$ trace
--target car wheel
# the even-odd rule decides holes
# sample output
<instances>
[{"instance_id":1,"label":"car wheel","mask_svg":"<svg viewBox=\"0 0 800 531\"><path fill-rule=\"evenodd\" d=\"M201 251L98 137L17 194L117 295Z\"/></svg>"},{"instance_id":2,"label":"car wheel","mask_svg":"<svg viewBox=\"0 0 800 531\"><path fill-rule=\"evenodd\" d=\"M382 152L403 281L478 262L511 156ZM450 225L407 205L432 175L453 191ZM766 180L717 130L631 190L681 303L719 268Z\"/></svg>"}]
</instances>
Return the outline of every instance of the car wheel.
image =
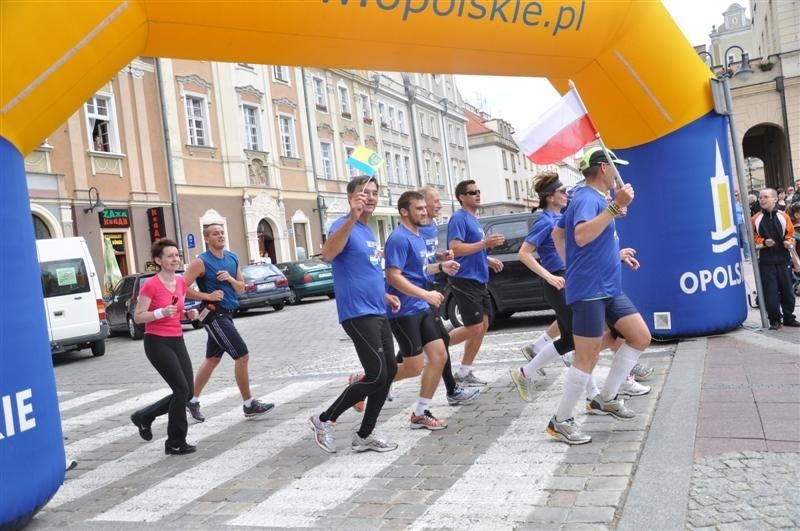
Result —
<instances>
[{"instance_id":1,"label":"car wheel","mask_svg":"<svg viewBox=\"0 0 800 531\"><path fill-rule=\"evenodd\" d=\"M143 331L133 320L132 316L128 315L127 318L128 336L133 340L140 340L143 336Z\"/></svg>"},{"instance_id":2,"label":"car wheel","mask_svg":"<svg viewBox=\"0 0 800 531\"><path fill-rule=\"evenodd\" d=\"M91 351L94 357L99 357L104 355L106 350L105 343L105 339L91 343Z\"/></svg>"},{"instance_id":3,"label":"car wheel","mask_svg":"<svg viewBox=\"0 0 800 531\"><path fill-rule=\"evenodd\" d=\"M195 329L199 329L203 328L203 324L202 322L198 320L194 320L193 322L192 320L192 327Z\"/></svg>"},{"instance_id":4,"label":"car wheel","mask_svg":"<svg viewBox=\"0 0 800 531\"><path fill-rule=\"evenodd\" d=\"M328 298L331 299L335 299L335 293L330 293L329 295L328 293Z\"/></svg>"},{"instance_id":5,"label":"car wheel","mask_svg":"<svg viewBox=\"0 0 800 531\"><path fill-rule=\"evenodd\" d=\"M456 328L463 326L463 322L461 318L461 314L460 310L457 305L454 297L450 297L448 304L448 312L449 320L453 327Z\"/></svg>"},{"instance_id":6,"label":"car wheel","mask_svg":"<svg viewBox=\"0 0 800 531\"><path fill-rule=\"evenodd\" d=\"M286 300L287 303L291 305L296 304L298 304L301 300L297 295L294 289L290 289L290 291L289 295Z\"/></svg>"},{"instance_id":7,"label":"car wheel","mask_svg":"<svg viewBox=\"0 0 800 531\"><path fill-rule=\"evenodd\" d=\"M274 304L272 306L275 311L279 311L283 309L285 306L285 302L282 302Z\"/></svg>"}]
</instances>

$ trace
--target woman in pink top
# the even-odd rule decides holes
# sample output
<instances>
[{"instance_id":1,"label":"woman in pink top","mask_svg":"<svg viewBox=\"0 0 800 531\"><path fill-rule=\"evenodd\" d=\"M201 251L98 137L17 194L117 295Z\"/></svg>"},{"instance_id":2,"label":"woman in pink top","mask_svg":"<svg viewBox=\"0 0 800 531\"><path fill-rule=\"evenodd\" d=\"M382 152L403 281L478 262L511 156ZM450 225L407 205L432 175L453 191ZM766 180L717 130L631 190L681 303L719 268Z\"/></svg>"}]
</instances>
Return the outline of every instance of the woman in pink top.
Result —
<instances>
[{"instance_id":1,"label":"woman in pink top","mask_svg":"<svg viewBox=\"0 0 800 531\"><path fill-rule=\"evenodd\" d=\"M184 312L184 299L187 288L184 278L176 273L181 264L177 245L173 240L162 239L152 245L151 257L161 270L143 284L139 294L134 319L136 323L144 324L145 331L144 340L145 354L150 362L170 387L173 393L152 404L134 412L130 418L144 440L148 441L152 439L151 425L156 417L168 413L167 438L165 444L165 454L180 455L195 452L196 447L185 442L188 429L186 413L186 402L192 397L193 381L192 365L183 338L181 316ZM186 314L189 319L197 318L197 310L191 310Z\"/></svg>"}]
</instances>

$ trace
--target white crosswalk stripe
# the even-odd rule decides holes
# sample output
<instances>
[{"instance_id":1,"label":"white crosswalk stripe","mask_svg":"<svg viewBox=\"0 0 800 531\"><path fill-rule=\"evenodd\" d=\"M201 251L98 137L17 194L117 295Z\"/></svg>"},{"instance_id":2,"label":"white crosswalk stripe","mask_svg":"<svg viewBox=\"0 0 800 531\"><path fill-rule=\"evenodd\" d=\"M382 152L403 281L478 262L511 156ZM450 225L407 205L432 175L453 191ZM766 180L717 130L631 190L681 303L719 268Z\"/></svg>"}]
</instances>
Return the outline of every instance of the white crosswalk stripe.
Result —
<instances>
[{"instance_id":1,"label":"white crosswalk stripe","mask_svg":"<svg viewBox=\"0 0 800 531\"><path fill-rule=\"evenodd\" d=\"M77 416L68 418L62 421L62 431L67 432L73 429L90 425L101 421L105 419L119 415L131 410L137 409L153 402L169 394L169 390L163 388L121 400L115 401L114 403L104 407L99 408Z\"/></svg>"},{"instance_id":2,"label":"white crosswalk stripe","mask_svg":"<svg viewBox=\"0 0 800 531\"><path fill-rule=\"evenodd\" d=\"M135 427L125 419L124 425L102 432L91 437L80 439L65 446L66 453L73 459L79 459L90 452L109 444L133 436L138 436ZM239 394L238 387L233 386L224 389L203 395L201 403L204 407L212 405ZM152 427L154 431L158 431L162 426L166 425L166 416L157 418L153 423ZM252 385L250 389L256 389L258 385ZM164 391L162 395L169 391Z\"/></svg>"},{"instance_id":3,"label":"white crosswalk stripe","mask_svg":"<svg viewBox=\"0 0 800 531\"><path fill-rule=\"evenodd\" d=\"M124 392L124 390L114 389L109 389L107 390L101 390L90 393L86 395L79 396L59 403L59 408L62 413L95 401L99 400Z\"/></svg>"},{"instance_id":4,"label":"white crosswalk stripe","mask_svg":"<svg viewBox=\"0 0 800 531\"><path fill-rule=\"evenodd\" d=\"M246 513L228 522L233 525L250 526L262 526L266 524L281 527L309 527L318 525L316 515L340 504L357 492L382 470L409 451L418 440L430 433L427 429L413 430L408 428L410 413L408 408L402 408L401 412L378 424L376 431L387 434L389 440L399 444L398 450L384 453L355 454L346 449L350 441L350 434L336 434L342 439L338 445L340 451L336 456L311 469L299 479L287 485ZM440 399L434 405L438 418L445 420L456 410L448 407L441 400L442 392L435 395ZM486 370L481 374L493 381L504 374L505 370ZM406 394L411 394L411 390L420 386L417 378L407 381L415 387L405 386L400 392L408 390Z\"/></svg>"},{"instance_id":5,"label":"white crosswalk stripe","mask_svg":"<svg viewBox=\"0 0 800 531\"><path fill-rule=\"evenodd\" d=\"M72 501L165 459L164 448L165 437L161 437L116 460L105 463L79 477L66 482L50 501L47 508L53 508ZM194 425L190 432L190 440L199 441L222 432L235 423L244 421L241 405L226 413L209 418L203 423ZM289 401L323 385L321 381L305 381L291 384L275 392L264 396L263 400L280 403Z\"/></svg>"}]
</instances>

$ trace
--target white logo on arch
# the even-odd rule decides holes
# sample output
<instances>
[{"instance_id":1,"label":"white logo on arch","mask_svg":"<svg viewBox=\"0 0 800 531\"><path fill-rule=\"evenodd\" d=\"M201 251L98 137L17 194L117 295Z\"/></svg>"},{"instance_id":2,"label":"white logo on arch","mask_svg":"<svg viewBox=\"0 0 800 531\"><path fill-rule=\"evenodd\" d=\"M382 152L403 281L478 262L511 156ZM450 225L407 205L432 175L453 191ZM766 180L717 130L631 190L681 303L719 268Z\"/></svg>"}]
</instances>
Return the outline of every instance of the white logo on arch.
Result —
<instances>
[{"instance_id":1,"label":"white logo on arch","mask_svg":"<svg viewBox=\"0 0 800 531\"><path fill-rule=\"evenodd\" d=\"M711 232L712 244L712 252L717 253L722 253L731 248L738 245L737 234L733 216L731 201L730 181L729 176L724 173L719 146L717 141L716 146L716 167L715 176L710 179L714 209L715 225L715 230Z\"/></svg>"}]
</instances>

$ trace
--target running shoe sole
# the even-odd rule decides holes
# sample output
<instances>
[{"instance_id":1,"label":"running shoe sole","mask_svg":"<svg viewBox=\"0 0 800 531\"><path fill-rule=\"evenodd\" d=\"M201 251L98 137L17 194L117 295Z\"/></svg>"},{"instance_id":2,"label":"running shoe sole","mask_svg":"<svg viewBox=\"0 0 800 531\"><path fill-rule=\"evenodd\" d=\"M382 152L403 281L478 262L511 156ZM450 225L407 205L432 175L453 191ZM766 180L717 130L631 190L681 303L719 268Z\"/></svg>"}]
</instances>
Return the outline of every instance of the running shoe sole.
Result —
<instances>
[{"instance_id":1,"label":"running shoe sole","mask_svg":"<svg viewBox=\"0 0 800 531\"><path fill-rule=\"evenodd\" d=\"M607 415L612 417L617 420L624 421L628 421L636 419L636 415L629 417L625 417L619 416L613 412L604 410L597 408L592 407L591 403L587 403L586 406L587 413L597 415Z\"/></svg>"},{"instance_id":2,"label":"running shoe sole","mask_svg":"<svg viewBox=\"0 0 800 531\"><path fill-rule=\"evenodd\" d=\"M546 429L547 433L556 439L570 445L579 445L591 443L592 439L576 441L571 440L565 437L560 433L556 431L549 426Z\"/></svg>"}]
</instances>

